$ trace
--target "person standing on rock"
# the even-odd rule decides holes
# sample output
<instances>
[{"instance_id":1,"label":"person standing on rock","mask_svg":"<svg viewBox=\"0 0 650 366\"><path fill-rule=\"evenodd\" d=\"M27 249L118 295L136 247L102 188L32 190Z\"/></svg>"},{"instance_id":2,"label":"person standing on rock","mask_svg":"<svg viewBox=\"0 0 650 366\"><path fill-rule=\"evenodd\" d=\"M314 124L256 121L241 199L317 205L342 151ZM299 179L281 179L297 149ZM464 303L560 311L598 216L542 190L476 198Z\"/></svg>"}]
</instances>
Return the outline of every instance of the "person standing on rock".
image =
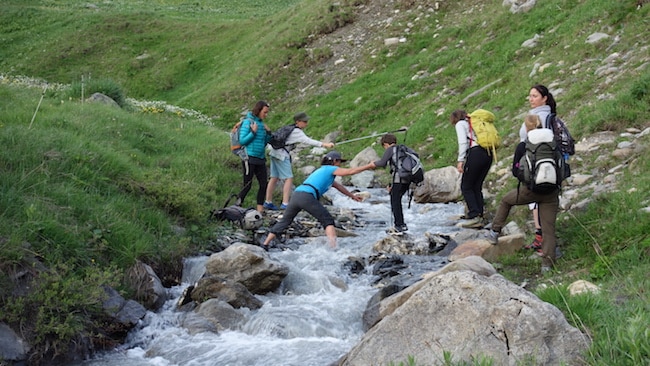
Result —
<instances>
[{"instance_id":1,"label":"person standing on rock","mask_svg":"<svg viewBox=\"0 0 650 366\"><path fill-rule=\"evenodd\" d=\"M341 163L346 161L338 151L331 151L324 156L322 160L321 167L312 172L303 183L296 188L282 217L270 230L262 245L265 250L268 250L270 244L275 238L286 230L300 211L304 210L316 218L320 223L324 229L331 248L336 248L336 241L337 237L334 219L327 209L319 202L320 197L332 187L336 188L339 191L350 198L358 202L362 200L362 198L351 193L341 184L335 181L336 177L356 174L366 170L373 169L374 165L371 163L364 166L353 168L340 168Z\"/></svg>"},{"instance_id":2,"label":"person standing on rock","mask_svg":"<svg viewBox=\"0 0 650 366\"><path fill-rule=\"evenodd\" d=\"M265 209L276 210L280 209L283 210L287 207L291 193L293 182L293 178L291 156L289 151L297 144L301 143L313 146L329 148L334 148L334 143L315 140L307 136L303 130L307 127L310 118L305 112L301 112L294 115L294 122L296 126L286 140L286 147L278 149L271 148L270 155L270 178L266 190L266 198L263 206ZM284 179L282 194L282 202L279 208L273 204L272 197L279 179Z\"/></svg>"},{"instance_id":3,"label":"person standing on rock","mask_svg":"<svg viewBox=\"0 0 650 366\"><path fill-rule=\"evenodd\" d=\"M401 178L397 173L397 164L395 155L397 150L397 137L393 134L385 134L380 141L381 146L385 149L384 153L381 159L371 163L376 167L385 167L390 164L390 168L392 179L389 187L391 208L394 221L394 226L386 231L394 235L408 231L408 227L405 223L404 218L402 202L402 198L410 187L411 181ZM407 149L414 153L409 147Z\"/></svg>"},{"instance_id":4,"label":"person standing on rock","mask_svg":"<svg viewBox=\"0 0 650 366\"><path fill-rule=\"evenodd\" d=\"M457 169L462 176L461 181L461 191L468 211L464 217L465 221L460 223L460 227L471 228L480 228L485 225L484 216L484 209L485 205L483 193L482 194L483 185L493 161L493 157L489 151L478 144L477 136L471 127L471 116L467 114L465 110L456 110L450 114L451 124L455 126L458 144Z\"/></svg>"},{"instance_id":5,"label":"person standing on rock","mask_svg":"<svg viewBox=\"0 0 650 366\"><path fill-rule=\"evenodd\" d=\"M240 142L245 148L248 155L248 160L242 161L243 173L243 187L237 196L237 204L241 205L250 190L252 186L253 177L257 178L259 188L256 197L256 210L262 214L264 210L263 205L266 191L268 176L266 164L266 153L265 148L270 139L270 128L264 122L270 107L268 103L264 101L258 101L252 110L246 116L242 122L239 138Z\"/></svg>"},{"instance_id":6,"label":"person standing on rock","mask_svg":"<svg viewBox=\"0 0 650 366\"><path fill-rule=\"evenodd\" d=\"M552 126L548 125L548 115L557 113L556 108L556 102L553 95L546 86L539 84L532 86L529 92L528 101L530 106L529 115L537 115L541 123L541 128L552 129ZM535 229L535 236L533 242L525 246L526 249L532 249L536 251L541 251L542 247L543 233L539 215L538 204L534 202L529 204L529 209L532 210ZM524 121L520 129L519 134L521 143L527 139L527 129Z\"/></svg>"},{"instance_id":7,"label":"person standing on rock","mask_svg":"<svg viewBox=\"0 0 650 366\"><path fill-rule=\"evenodd\" d=\"M501 200L493 221L491 229L486 232L485 237L491 244L497 245L500 232L505 224L512 206L529 204L533 202L537 202L541 224L544 229L544 234L541 245L541 249L542 265L541 270L543 274L548 271L554 266L556 258L556 242L555 225L558 209L559 211L559 188L549 193L536 193L530 190L525 185L521 185L505 194ZM536 134L539 136L544 136L549 140L553 140L553 134L551 130L542 128L542 122L537 115L532 114L527 116L524 122L529 136ZM526 152L526 141L519 143L516 148L513 161L512 170L513 175L517 178L519 169L519 162Z\"/></svg>"}]
</instances>

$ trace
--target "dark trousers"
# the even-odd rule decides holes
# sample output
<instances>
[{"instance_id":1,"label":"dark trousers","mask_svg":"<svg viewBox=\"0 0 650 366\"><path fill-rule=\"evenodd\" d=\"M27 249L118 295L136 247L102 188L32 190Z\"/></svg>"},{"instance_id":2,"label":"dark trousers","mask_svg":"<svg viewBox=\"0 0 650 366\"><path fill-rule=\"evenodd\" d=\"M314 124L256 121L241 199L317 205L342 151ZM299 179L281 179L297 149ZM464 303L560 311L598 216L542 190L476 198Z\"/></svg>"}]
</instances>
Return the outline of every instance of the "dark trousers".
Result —
<instances>
[{"instance_id":1,"label":"dark trousers","mask_svg":"<svg viewBox=\"0 0 650 366\"><path fill-rule=\"evenodd\" d=\"M487 150L479 146L476 146L469 149L464 167L461 183L461 191L468 209L467 218L472 218L483 215L484 211L484 199L482 191L483 183L488 173L493 160L492 156L488 154Z\"/></svg>"},{"instance_id":2,"label":"dark trousers","mask_svg":"<svg viewBox=\"0 0 650 366\"><path fill-rule=\"evenodd\" d=\"M300 211L304 210L316 218L323 227L324 229L325 227L336 224L332 216L327 209L312 194L300 191L296 191L292 195L285 211L282 217L269 231L277 236L281 235L291 224L293 220Z\"/></svg>"},{"instance_id":3,"label":"dark trousers","mask_svg":"<svg viewBox=\"0 0 650 366\"><path fill-rule=\"evenodd\" d=\"M391 209L394 219L394 225L397 227L405 224L404 221L402 202L402 197L408 190L410 183L393 183L391 187L390 194Z\"/></svg>"},{"instance_id":4,"label":"dark trousers","mask_svg":"<svg viewBox=\"0 0 650 366\"><path fill-rule=\"evenodd\" d=\"M540 194L531 191L523 185L506 193L502 198L492 224L492 231L500 232L504 225L511 209L515 205L525 205L534 202L538 203L539 216L543 232L542 251L544 255L542 259L544 266L552 266L555 261L556 238L555 229L556 218L559 207L559 190L546 194Z\"/></svg>"},{"instance_id":5,"label":"dark trousers","mask_svg":"<svg viewBox=\"0 0 650 366\"><path fill-rule=\"evenodd\" d=\"M268 173L265 160L251 157L246 161L242 161L243 173L243 182L244 186L237 196L242 205L244 200L252 186L253 177L256 177L259 185L259 188L256 197L256 205L263 205L265 198L268 181Z\"/></svg>"}]
</instances>

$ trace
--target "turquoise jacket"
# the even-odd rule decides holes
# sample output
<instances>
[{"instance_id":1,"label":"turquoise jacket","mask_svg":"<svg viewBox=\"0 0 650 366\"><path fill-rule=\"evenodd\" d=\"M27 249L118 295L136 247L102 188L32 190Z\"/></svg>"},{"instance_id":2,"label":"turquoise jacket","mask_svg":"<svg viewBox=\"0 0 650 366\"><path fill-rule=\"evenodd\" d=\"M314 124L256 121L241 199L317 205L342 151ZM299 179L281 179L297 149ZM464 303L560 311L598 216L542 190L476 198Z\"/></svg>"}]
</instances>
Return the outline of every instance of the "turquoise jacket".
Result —
<instances>
[{"instance_id":1,"label":"turquoise jacket","mask_svg":"<svg viewBox=\"0 0 650 366\"><path fill-rule=\"evenodd\" d=\"M248 155L265 160L265 148L271 137L266 131L264 123L261 119L249 112L248 113L242 124L240 131L240 142L245 148ZM251 123L257 123L258 127L255 134L251 129Z\"/></svg>"}]
</instances>

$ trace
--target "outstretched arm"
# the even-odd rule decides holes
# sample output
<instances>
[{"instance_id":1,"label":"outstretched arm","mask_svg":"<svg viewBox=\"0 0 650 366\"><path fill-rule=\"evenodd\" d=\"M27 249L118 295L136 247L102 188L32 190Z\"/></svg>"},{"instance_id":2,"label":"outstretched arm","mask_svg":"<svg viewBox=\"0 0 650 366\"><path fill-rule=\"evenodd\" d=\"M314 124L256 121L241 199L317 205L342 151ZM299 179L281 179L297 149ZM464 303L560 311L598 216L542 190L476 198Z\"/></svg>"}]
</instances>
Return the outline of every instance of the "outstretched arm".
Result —
<instances>
[{"instance_id":1,"label":"outstretched arm","mask_svg":"<svg viewBox=\"0 0 650 366\"><path fill-rule=\"evenodd\" d=\"M339 191L350 198L358 202L362 201L362 197L358 196L355 195L350 192L341 184L337 182L333 182L332 187L336 188Z\"/></svg>"},{"instance_id":2,"label":"outstretched arm","mask_svg":"<svg viewBox=\"0 0 650 366\"><path fill-rule=\"evenodd\" d=\"M376 165L372 162L366 165L354 168L337 168L333 173L334 175L339 176L344 176L353 175L361 172L367 170L374 169Z\"/></svg>"}]
</instances>

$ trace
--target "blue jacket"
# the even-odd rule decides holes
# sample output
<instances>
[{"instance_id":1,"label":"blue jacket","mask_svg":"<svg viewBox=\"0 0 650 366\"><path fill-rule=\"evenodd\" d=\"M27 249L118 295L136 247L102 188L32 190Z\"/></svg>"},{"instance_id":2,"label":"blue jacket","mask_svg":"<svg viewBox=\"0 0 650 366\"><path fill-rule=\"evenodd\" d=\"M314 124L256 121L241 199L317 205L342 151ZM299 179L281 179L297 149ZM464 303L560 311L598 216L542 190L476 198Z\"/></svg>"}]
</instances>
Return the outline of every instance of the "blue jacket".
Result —
<instances>
[{"instance_id":1,"label":"blue jacket","mask_svg":"<svg viewBox=\"0 0 650 366\"><path fill-rule=\"evenodd\" d=\"M271 137L266 131L264 123L261 119L249 112L248 113L242 124L240 131L240 142L245 148L248 155L254 157L265 160L265 148ZM256 134L251 129L251 123L257 123L258 126Z\"/></svg>"},{"instance_id":2,"label":"blue jacket","mask_svg":"<svg viewBox=\"0 0 650 366\"><path fill-rule=\"evenodd\" d=\"M317 199L330 189L335 180L336 176L333 173L338 167L334 165L323 165L310 174L305 180L302 185L298 186L295 190L297 192L306 192L311 194ZM314 192L314 188L318 190L318 192Z\"/></svg>"}]
</instances>

